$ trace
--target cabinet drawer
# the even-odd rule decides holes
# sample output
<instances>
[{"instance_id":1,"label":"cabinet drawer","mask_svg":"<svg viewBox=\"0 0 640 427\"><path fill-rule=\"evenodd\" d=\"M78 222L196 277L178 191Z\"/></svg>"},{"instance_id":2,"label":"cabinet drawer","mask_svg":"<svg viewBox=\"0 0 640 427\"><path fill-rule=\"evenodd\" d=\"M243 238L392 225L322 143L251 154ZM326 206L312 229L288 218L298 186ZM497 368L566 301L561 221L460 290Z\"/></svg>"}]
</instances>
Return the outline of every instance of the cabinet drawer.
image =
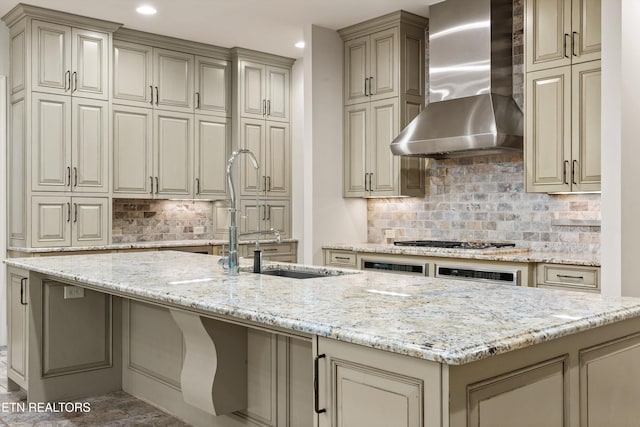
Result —
<instances>
[{"instance_id":1,"label":"cabinet drawer","mask_svg":"<svg viewBox=\"0 0 640 427\"><path fill-rule=\"evenodd\" d=\"M296 252L295 243L283 243L279 244L275 243L270 243L264 244L260 243L260 248L264 257L267 256L271 257L272 256L284 254L295 254ZM244 244L240 246L239 252L241 256L252 256L255 249L255 242L250 244Z\"/></svg>"},{"instance_id":2,"label":"cabinet drawer","mask_svg":"<svg viewBox=\"0 0 640 427\"><path fill-rule=\"evenodd\" d=\"M342 251L329 251L328 256L326 262L328 265L343 266L351 267L356 268L357 266L356 258L356 254L352 252Z\"/></svg>"},{"instance_id":3,"label":"cabinet drawer","mask_svg":"<svg viewBox=\"0 0 640 427\"><path fill-rule=\"evenodd\" d=\"M538 287L549 287L588 291L596 292L600 292L600 271L599 267L574 266L568 265L546 264L541 264L537 266L536 281Z\"/></svg>"}]
</instances>

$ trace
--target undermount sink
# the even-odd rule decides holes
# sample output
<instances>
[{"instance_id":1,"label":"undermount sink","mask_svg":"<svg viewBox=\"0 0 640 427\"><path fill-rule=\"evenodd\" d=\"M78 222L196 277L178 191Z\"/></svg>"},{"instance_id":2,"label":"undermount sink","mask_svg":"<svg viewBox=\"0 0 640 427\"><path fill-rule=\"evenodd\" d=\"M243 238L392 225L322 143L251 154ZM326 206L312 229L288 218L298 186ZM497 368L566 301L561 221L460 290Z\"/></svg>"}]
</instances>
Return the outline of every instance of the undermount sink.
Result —
<instances>
[{"instance_id":1,"label":"undermount sink","mask_svg":"<svg viewBox=\"0 0 640 427\"><path fill-rule=\"evenodd\" d=\"M298 279L307 279L325 277L334 277L349 274L354 274L358 272L350 272L334 269L320 268L300 267L295 269L283 268L270 268L266 267L258 274Z\"/></svg>"}]
</instances>

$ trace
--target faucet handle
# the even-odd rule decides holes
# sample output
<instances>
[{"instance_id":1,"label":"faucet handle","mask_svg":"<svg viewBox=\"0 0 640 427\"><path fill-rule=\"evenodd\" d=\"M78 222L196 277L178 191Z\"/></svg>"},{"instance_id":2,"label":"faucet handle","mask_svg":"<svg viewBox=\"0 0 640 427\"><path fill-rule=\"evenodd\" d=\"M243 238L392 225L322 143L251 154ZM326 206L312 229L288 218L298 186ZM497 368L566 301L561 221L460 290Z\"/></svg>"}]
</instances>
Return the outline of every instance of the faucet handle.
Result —
<instances>
[{"instance_id":1,"label":"faucet handle","mask_svg":"<svg viewBox=\"0 0 640 427\"><path fill-rule=\"evenodd\" d=\"M222 244L222 252L221 257L218 261L218 265L224 270L228 270L229 266L229 256L225 256L225 246L226 245Z\"/></svg>"}]
</instances>

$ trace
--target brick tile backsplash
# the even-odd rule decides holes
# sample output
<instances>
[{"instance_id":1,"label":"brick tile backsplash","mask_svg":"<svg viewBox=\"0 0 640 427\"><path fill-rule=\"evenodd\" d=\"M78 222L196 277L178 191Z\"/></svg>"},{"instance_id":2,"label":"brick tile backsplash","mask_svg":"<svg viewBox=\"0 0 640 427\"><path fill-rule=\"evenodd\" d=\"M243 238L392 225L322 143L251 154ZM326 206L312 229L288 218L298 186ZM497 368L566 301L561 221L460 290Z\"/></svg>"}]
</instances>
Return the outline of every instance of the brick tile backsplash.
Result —
<instances>
[{"instance_id":1,"label":"brick tile backsplash","mask_svg":"<svg viewBox=\"0 0 640 427\"><path fill-rule=\"evenodd\" d=\"M557 225L560 220L600 220L600 194L549 195L524 192L523 159L521 154L506 155L440 160L429 160L426 181L426 194L424 198L388 199L369 199L367 208L368 228L368 241L372 243L385 243L384 230L395 229L397 239L474 240L513 241L520 247L543 250L590 253L600 253L600 226Z\"/></svg>"},{"instance_id":2,"label":"brick tile backsplash","mask_svg":"<svg viewBox=\"0 0 640 427\"><path fill-rule=\"evenodd\" d=\"M213 239L212 220L212 203L207 201L199 201L187 200L183 201L159 200L113 199L112 238L112 243L125 243L159 241L205 239ZM194 233L194 227L204 226L204 233Z\"/></svg>"}]
</instances>

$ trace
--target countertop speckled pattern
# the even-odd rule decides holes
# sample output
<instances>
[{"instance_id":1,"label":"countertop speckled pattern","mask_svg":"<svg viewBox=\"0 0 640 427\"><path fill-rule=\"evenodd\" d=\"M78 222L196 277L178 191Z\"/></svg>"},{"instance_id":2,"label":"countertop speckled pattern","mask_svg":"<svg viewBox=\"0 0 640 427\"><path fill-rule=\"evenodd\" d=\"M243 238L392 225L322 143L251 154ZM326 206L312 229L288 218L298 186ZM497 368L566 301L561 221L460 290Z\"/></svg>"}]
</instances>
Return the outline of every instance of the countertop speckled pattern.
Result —
<instances>
[{"instance_id":1,"label":"countertop speckled pattern","mask_svg":"<svg viewBox=\"0 0 640 427\"><path fill-rule=\"evenodd\" d=\"M241 276L229 277L216 265L219 257L170 251L156 252L119 253L7 259L5 263L58 278L75 281L132 298L150 299L173 306L196 309L208 313L227 316L335 339L447 364L463 364L640 315L640 298L611 298L567 291L537 289L379 273L349 271L346 275L300 280L242 272ZM282 268L306 268L292 264L282 264Z\"/></svg>"},{"instance_id":2,"label":"countertop speckled pattern","mask_svg":"<svg viewBox=\"0 0 640 427\"><path fill-rule=\"evenodd\" d=\"M477 250L469 249L454 249L396 246L389 244L358 243L356 244L336 244L324 245L322 249L329 249L368 253L427 256L436 257L446 257L510 262L533 263L549 263L588 266L600 266L600 257L596 254L566 253L537 251L531 251L525 248L515 248L481 249Z\"/></svg>"},{"instance_id":3,"label":"countertop speckled pattern","mask_svg":"<svg viewBox=\"0 0 640 427\"><path fill-rule=\"evenodd\" d=\"M64 247L35 248L19 247L12 246L8 247L9 251L28 253L74 252L85 251L125 250L128 249L146 249L169 248L189 247L200 246L215 246L228 245L228 240L178 240L176 241L135 242L103 245ZM277 242L271 239L260 240L261 244L272 243ZM297 239L283 239L280 242L285 243L297 242ZM255 244L255 241L247 240L242 240L239 244Z\"/></svg>"}]
</instances>

